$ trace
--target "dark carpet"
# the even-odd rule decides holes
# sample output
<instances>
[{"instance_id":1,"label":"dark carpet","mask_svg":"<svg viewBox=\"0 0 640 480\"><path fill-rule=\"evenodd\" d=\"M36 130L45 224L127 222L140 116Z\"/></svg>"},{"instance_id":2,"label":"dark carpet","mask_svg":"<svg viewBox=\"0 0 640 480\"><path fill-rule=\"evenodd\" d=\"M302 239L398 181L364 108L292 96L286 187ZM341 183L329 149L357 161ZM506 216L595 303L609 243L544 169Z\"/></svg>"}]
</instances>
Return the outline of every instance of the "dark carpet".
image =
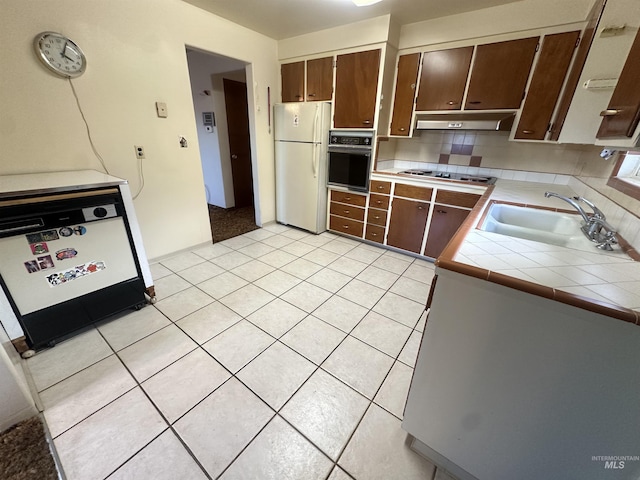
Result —
<instances>
[{"instance_id":1,"label":"dark carpet","mask_svg":"<svg viewBox=\"0 0 640 480\"><path fill-rule=\"evenodd\" d=\"M0 479L5 480L58 480L58 474L46 439L42 422L38 416L34 416L0 433Z\"/></svg>"},{"instance_id":2,"label":"dark carpet","mask_svg":"<svg viewBox=\"0 0 640 480\"><path fill-rule=\"evenodd\" d=\"M255 223L255 211L253 206L234 208L222 208L208 204L211 229L214 243L219 242L260 228Z\"/></svg>"}]
</instances>

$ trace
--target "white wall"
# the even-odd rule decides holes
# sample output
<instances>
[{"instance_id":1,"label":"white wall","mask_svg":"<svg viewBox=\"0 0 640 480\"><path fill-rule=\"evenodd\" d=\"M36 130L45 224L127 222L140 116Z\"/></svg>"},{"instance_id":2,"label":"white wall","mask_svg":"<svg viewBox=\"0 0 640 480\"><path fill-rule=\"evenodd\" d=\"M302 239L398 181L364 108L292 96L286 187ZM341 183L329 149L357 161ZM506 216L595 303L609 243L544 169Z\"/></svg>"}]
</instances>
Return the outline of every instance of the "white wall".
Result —
<instances>
[{"instance_id":1,"label":"white wall","mask_svg":"<svg viewBox=\"0 0 640 480\"><path fill-rule=\"evenodd\" d=\"M591 7L595 0L522 0L516 2L484 9L401 26L399 49L403 49L491 36L507 33L536 29L585 21Z\"/></svg>"},{"instance_id":2,"label":"white wall","mask_svg":"<svg viewBox=\"0 0 640 480\"><path fill-rule=\"evenodd\" d=\"M112 174L128 179L135 193L139 184L133 145L144 145L146 153L144 164L145 188L135 203L146 248L151 259L209 241L211 237L185 49L185 45L227 56L248 63L250 118L255 189L258 219L261 223L275 220L275 193L272 136L268 133L266 86L276 92L279 78L275 41L177 0L116 0L108 2L72 0L60 2L4 0L0 32L0 66L3 71L0 92L0 128L1 174L100 168L90 149L85 131L67 81L48 72L35 57L32 44L34 36L41 31L54 30L68 35L80 45L87 57L87 71L74 82L95 142ZM169 116L165 119L156 118L155 101L167 102ZM189 148L179 148L178 135L183 135L189 140ZM168 229L180 235L165 235Z\"/></svg>"},{"instance_id":3,"label":"white wall","mask_svg":"<svg viewBox=\"0 0 640 480\"><path fill-rule=\"evenodd\" d=\"M208 203L224 208L233 207L233 189L230 162L227 149L227 156L221 157L221 143L228 143L224 103L224 96L222 91L223 102L219 103L220 92L214 88L212 81L212 75L244 68L244 63L230 58L215 56L201 52L190 50L187 53L192 95L203 174ZM207 132L203 123L202 112L213 112L216 120L211 132ZM242 81L246 82L244 71L242 69ZM225 127L221 131L220 124ZM205 91L209 92L208 96Z\"/></svg>"}]
</instances>

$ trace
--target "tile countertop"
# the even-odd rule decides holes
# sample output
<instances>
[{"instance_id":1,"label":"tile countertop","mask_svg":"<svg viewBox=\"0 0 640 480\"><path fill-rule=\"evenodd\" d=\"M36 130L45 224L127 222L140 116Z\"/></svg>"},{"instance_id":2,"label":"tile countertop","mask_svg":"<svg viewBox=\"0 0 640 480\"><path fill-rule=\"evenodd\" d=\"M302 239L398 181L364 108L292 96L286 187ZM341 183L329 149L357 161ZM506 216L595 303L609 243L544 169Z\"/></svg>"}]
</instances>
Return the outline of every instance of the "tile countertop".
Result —
<instances>
[{"instance_id":1,"label":"tile countertop","mask_svg":"<svg viewBox=\"0 0 640 480\"><path fill-rule=\"evenodd\" d=\"M558 198L544 198L544 191L551 191L568 196L576 195L569 187L561 185L526 182L499 179L494 187L489 187L461 228L436 263L437 267L459 272L575 306L640 325L640 262L635 262L616 245L614 252L604 252L585 242L585 247L571 248L545 244L476 229L483 217L484 211L492 201L514 203L569 211L573 208Z\"/></svg>"}]
</instances>

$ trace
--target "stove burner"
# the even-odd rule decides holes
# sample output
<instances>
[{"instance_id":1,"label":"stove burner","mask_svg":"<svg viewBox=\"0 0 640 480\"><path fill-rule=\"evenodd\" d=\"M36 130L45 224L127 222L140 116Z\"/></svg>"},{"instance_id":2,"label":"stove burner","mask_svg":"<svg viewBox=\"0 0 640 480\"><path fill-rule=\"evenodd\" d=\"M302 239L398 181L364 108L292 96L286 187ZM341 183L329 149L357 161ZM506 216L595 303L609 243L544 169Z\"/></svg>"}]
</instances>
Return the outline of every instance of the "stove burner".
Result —
<instances>
[{"instance_id":1,"label":"stove burner","mask_svg":"<svg viewBox=\"0 0 640 480\"><path fill-rule=\"evenodd\" d=\"M429 170L412 169L400 172L400 173L414 175L456 180L472 183L481 183L490 185L496 182L496 177L475 176L466 174L460 174L448 172L436 172Z\"/></svg>"}]
</instances>

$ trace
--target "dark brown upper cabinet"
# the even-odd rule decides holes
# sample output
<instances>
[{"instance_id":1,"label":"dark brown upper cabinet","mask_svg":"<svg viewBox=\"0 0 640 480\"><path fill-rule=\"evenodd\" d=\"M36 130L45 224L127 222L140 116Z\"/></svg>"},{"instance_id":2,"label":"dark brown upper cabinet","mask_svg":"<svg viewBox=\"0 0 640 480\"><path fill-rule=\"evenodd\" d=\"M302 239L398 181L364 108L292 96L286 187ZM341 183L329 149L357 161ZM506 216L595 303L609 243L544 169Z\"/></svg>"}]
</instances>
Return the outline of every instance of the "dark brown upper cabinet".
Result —
<instances>
[{"instance_id":1,"label":"dark brown upper cabinet","mask_svg":"<svg viewBox=\"0 0 640 480\"><path fill-rule=\"evenodd\" d=\"M551 127L549 140L556 141L558 140L567 115L590 49L598 27L599 22L605 6L606 0L597 0L590 11L586 26L581 39L576 56L568 76L565 88L563 93L554 119Z\"/></svg>"},{"instance_id":2,"label":"dark brown upper cabinet","mask_svg":"<svg viewBox=\"0 0 640 480\"><path fill-rule=\"evenodd\" d=\"M307 75L307 93L306 97L307 101L326 101L332 99L333 87L333 58L329 57L315 59L306 61Z\"/></svg>"},{"instance_id":3,"label":"dark brown upper cabinet","mask_svg":"<svg viewBox=\"0 0 640 480\"><path fill-rule=\"evenodd\" d=\"M376 101L380 60L380 49L341 55L337 55L336 72L334 128L373 128L376 110Z\"/></svg>"},{"instance_id":4,"label":"dark brown upper cabinet","mask_svg":"<svg viewBox=\"0 0 640 480\"><path fill-rule=\"evenodd\" d=\"M473 52L473 46L428 52L423 53L422 69L416 107L417 111L438 110L460 110Z\"/></svg>"},{"instance_id":5,"label":"dark brown upper cabinet","mask_svg":"<svg viewBox=\"0 0 640 480\"><path fill-rule=\"evenodd\" d=\"M304 68L305 64L302 60L301 62L290 63L281 65L282 97L282 102L299 102L304 101Z\"/></svg>"},{"instance_id":6,"label":"dark brown upper cabinet","mask_svg":"<svg viewBox=\"0 0 640 480\"><path fill-rule=\"evenodd\" d=\"M542 44L542 48L537 62L514 138L519 139L544 140L546 133L550 126L550 121L567 73L580 35L580 31L573 31L545 36Z\"/></svg>"},{"instance_id":7,"label":"dark brown upper cabinet","mask_svg":"<svg viewBox=\"0 0 640 480\"><path fill-rule=\"evenodd\" d=\"M476 47L476 54L471 73L465 108L472 110L503 109L518 109L523 101L526 85L537 48L539 37L521 39L482 45Z\"/></svg>"},{"instance_id":8,"label":"dark brown upper cabinet","mask_svg":"<svg viewBox=\"0 0 640 480\"><path fill-rule=\"evenodd\" d=\"M640 90L639 86L640 74L640 30L636 35L630 51L607 109L601 113L602 121L596 138L613 138L632 137L640 120Z\"/></svg>"},{"instance_id":9,"label":"dark brown upper cabinet","mask_svg":"<svg viewBox=\"0 0 640 480\"><path fill-rule=\"evenodd\" d=\"M399 57L397 69L397 76L392 119L390 130L391 135L409 136L415 93L418 72L420 59L420 53L404 55Z\"/></svg>"}]
</instances>

